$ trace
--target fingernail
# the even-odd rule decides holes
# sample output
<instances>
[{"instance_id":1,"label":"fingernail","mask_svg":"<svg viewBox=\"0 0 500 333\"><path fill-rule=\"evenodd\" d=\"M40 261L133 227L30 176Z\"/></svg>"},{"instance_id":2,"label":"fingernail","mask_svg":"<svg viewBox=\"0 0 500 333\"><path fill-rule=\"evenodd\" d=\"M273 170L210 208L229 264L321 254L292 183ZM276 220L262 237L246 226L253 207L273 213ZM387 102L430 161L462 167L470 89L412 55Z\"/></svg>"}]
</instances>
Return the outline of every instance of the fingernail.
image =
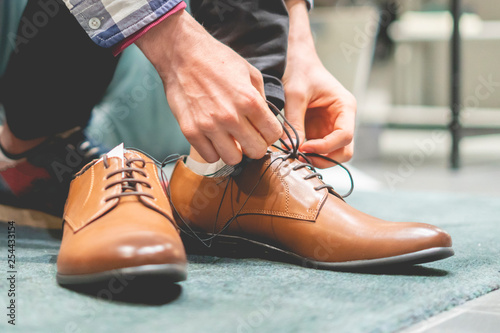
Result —
<instances>
[{"instance_id":1,"label":"fingernail","mask_svg":"<svg viewBox=\"0 0 500 333\"><path fill-rule=\"evenodd\" d=\"M305 153L312 153L314 152L310 149L300 147L300 149L299 147L300 152Z\"/></svg>"}]
</instances>

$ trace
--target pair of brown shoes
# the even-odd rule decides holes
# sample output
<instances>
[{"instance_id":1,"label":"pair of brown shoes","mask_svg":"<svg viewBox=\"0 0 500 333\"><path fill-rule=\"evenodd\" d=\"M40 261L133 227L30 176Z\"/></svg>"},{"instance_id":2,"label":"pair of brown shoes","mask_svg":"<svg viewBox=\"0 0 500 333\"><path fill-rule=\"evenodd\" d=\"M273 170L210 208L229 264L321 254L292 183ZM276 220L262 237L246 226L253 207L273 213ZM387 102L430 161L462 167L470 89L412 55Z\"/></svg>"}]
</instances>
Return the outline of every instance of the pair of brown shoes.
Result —
<instances>
[{"instance_id":1,"label":"pair of brown shoes","mask_svg":"<svg viewBox=\"0 0 500 333\"><path fill-rule=\"evenodd\" d=\"M123 149L120 145L102 158L87 165L72 182L64 214L64 233L57 264L57 280L61 285L82 284L104 281L116 276L151 276L163 278L167 282L177 282L186 279L187 258L180 234L181 228L187 239L197 239L210 244L231 244L237 248L249 244L290 259L307 267L326 269L349 270L383 266L409 265L442 259L453 255L450 236L438 228L427 224L417 223L387 222L365 214L351 207L306 164L279 151L269 152L263 159L250 161L238 174L220 177L206 177L195 174L185 166L183 160L177 161L169 186L170 202L164 192L155 163L141 152Z\"/></svg>"}]
</instances>

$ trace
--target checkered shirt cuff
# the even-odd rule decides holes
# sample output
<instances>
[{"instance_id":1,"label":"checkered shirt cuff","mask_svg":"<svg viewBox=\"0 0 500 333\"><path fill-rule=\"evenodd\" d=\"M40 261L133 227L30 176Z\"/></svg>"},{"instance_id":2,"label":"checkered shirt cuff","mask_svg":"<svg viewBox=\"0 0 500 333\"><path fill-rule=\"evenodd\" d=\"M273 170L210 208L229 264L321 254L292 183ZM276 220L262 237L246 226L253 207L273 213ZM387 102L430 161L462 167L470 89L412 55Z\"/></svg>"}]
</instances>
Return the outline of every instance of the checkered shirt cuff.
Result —
<instances>
[{"instance_id":1,"label":"checkered shirt cuff","mask_svg":"<svg viewBox=\"0 0 500 333\"><path fill-rule=\"evenodd\" d=\"M94 42L102 47L108 48L114 46L164 15L183 1L181 0L64 0L65 4L78 21L83 28Z\"/></svg>"}]
</instances>

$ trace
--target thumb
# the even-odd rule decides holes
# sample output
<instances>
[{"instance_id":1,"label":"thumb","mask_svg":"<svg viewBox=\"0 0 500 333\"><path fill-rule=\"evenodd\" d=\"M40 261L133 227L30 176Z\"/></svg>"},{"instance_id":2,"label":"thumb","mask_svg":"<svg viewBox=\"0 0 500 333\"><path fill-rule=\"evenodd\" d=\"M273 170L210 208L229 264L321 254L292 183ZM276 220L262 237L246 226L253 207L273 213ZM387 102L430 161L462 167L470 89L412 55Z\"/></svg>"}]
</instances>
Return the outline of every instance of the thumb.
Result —
<instances>
[{"instance_id":1,"label":"thumb","mask_svg":"<svg viewBox=\"0 0 500 333\"><path fill-rule=\"evenodd\" d=\"M307 102L304 96L298 94L290 93L285 93L285 116L290 124L296 131L298 135L297 139L293 130L285 123L287 129L291 136L295 140L299 139L299 145L305 142L305 115L307 108ZM284 131L282 138L290 147L291 144L289 138Z\"/></svg>"}]
</instances>

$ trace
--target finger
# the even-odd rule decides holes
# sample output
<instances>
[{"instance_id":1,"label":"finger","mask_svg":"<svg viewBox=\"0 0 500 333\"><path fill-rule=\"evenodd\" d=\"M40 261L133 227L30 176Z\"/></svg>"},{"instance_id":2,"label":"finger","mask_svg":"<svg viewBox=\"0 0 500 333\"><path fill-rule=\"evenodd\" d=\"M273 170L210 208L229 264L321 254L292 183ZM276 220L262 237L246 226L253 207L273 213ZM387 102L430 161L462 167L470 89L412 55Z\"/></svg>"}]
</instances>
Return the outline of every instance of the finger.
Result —
<instances>
[{"instance_id":1,"label":"finger","mask_svg":"<svg viewBox=\"0 0 500 333\"><path fill-rule=\"evenodd\" d=\"M303 93L299 90L290 89L290 90L285 91L285 116L292 126L294 127L298 134L299 145L305 141L305 116L307 108L307 101ZM286 126L289 131L292 138L297 140L294 133L287 124ZM285 132L282 137L282 139L289 144L289 139Z\"/></svg>"},{"instance_id":2,"label":"finger","mask_svg":"<svg viewBox=\"0 0 500 333\"><path fill-rule=\"evenodd\" d=\"M348 162L352 158L354 145L352 143L335 151L329 154L323 155L338 162L343 163ZM335 163L319 157L314 157L308 156L313 166L323 169L338 165Z\"/></svg>"},{"instance_id":3,"label":"finger","mask_svg":"<svg viewBox=\"0 0 500 333\"><path fill-rule=\"evenodd\" d=\"M267 104L263 99L257 103L254 108L250 110L246 113L246 117L260 135L266 142L266 147L271 145L275 143L282 135L283 129L281 124L277 118L269 108Z\"/></svg>"},{"instance_id":4,"label":"finger","mask_svg":"<svg viewBox=\"0 0 500 333\"><path fill-rule=\"evenodd\" d=\"M251 68L250 77L252 85L257 89L262 98L266 99L265 91L264 86L264 80L261 72L255 67L251 65L250 64Z\"/></svg>"},{"instance_id":5,"label":"finger","mask_svg":"<svg viewBox=\"0 0 500 333\"><path fill-rule=\"evenodd\" d=\"M354 113L350 113L342 112L335 120L334 130L323 138L310 140L306 141L300 148L302 152L313 152L319 154L328 154L334 151L342 148L352 143L355 124L355 117Z\"/></svg>"},{"instance_id":6,"label":"finger","mask_svg":"<svg viewBox=\"0 0 500 333\"><path fill-rule=\"evenodd\" d=\"M253 126L248 119L242 118L240 122L240 126L238 128L234 128L229 132L235 139L239 144L245 155L253 159L260 159L266 154L268 145L266 142Z\"/></svg>"},{"instance_id":7,"label":"finger","mask_svg":"<svg viewBox=\"0 0 500 333\"><path fill-rule=\"evenodd\" d=\"M225 164L230 165L235 165L241 162L242 158L242 151L237 145L233 138L226 132L216 132L209 138L213 146L218 154Z\"/></svg>"},{"instance_id":8,"label":"finger","mask_svg":"<svg viewBox=\"0 0 500 333\"><path fill-rule=\"evenodd\" d=\"M217 162L220 158L220 157L210 140L209 140L205 137L201 137L203 138L198 138L190 140L188 140L193 147L205 161L209 163L213 163Z\"/></svg>"}]
</instances>

